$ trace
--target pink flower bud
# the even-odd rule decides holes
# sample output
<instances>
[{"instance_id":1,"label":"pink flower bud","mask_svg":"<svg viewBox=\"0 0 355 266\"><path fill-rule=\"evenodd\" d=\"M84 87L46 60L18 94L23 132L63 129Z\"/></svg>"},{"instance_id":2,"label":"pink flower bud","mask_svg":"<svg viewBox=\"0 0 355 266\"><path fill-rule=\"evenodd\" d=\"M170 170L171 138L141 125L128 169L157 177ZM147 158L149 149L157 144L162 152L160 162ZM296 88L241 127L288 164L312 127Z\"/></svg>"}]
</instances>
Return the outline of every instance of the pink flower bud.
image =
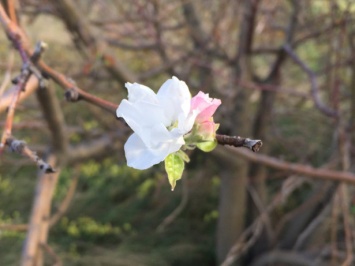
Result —
<instances>
[{"instance_id":1,"label":"pink flower bud","mask_svg":"<svg viewBox=\"0 0 355 266\"><path fill-rule=\"evenodd\" d=\"M200 123L196 125L196 134L200 136L203 140L204 141L213 141L215 138L215 133L218 128L219 124L215 124L212 119L211 121L207 121Z\"/></svg>"},{"instance_id":2,"label":"pink flower bud","mask_svg":"<svg viewBox=\"0 0 355 266\"><path fill-rule=\"evenodd\" d=\"M209 97L209 95L204 93L200 91L198 94L191 99L191 110L197 110L199 114L198 114L196 118L195 123L201 123L205 121L209 121L210 119L213 115L220 104L221 104L221 100L217 99L213 99Z\"/></svg>"}]
</instances>

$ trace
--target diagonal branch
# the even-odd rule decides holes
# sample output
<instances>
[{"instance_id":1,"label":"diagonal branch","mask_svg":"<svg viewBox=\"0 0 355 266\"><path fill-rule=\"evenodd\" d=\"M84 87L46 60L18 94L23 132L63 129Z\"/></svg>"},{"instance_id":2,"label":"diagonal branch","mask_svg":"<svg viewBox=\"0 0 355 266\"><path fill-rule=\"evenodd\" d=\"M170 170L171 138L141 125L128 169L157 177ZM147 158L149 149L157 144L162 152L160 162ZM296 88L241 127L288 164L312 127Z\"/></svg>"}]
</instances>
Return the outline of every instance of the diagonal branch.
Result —
<instances>
[{"instance_id":1,"label":"diagonal branch","mask_svg":"<svg viewBox=\"0 0 355 266\"><path fill-rule=\"evenodd\" d=\"M49 227L53 227L65 213L70 205L70 203L75 193L79 177L79 175L77 174L75 174L72 179L69 188L65 197L61 203L56 213L51 216L49 220Z\"/></svg>"},{"instance_id":2,"label":"diagonal branch","mask_svg":"<svg viewBox=\"0 0 355 266\"><path fill-rule=\"evenodd\" d=\"M47 65L41 60L36 61L36 66L42 71L44 75L51 78L63 88L64 88L66 92L66 96L69 101L73 101L84 100L107 111L108 111L114 115L116 110L117 106L109 102L102 99L91 94L86 92L78 87L73 81L69 79L64 75L51 68ZM10 20L5 11L2 5L0 3L0 23L2 24L5 31L14 44L19 50L20 54L23 59L28 58L28 55L33 55L33 52L29 43L30 43L27 37L21 28L20 28ZM2 102L0 106L0 110L4 103Z\"/></svg>"},{"instance_id":3,"label":"diagonal branch","mask_svg":"<svg viewBox=\"0 0 355 266\"><path fill-rule=\"evenodd\" d=\"M24 141L18 140L12 137L10 137L6 139L5 144L9 147L11 151L27 157L33 161L35 162L39 169L45 173L54 173L55 171L52 166L43 160L33 151L29 149L27 145Z\"/></svg>"},{"instance_id":4,"label":"diagonal branch","mask_svg":"<svg viewBox=\"0 0 355 266\"><path fill-rule=\"evenodd\" d=\"M216 154L222 157L227 161L233 163L237 158L230 155L234 155L238 157L242 157L250 161L262 164L266 166L291 173L295 173L304 175L313 178L323 180L328 180L332 181L343 182L351 184L355 184L355 174L350 172L330 170L317 168L307 165L300 164L287 162L265 155L258 154L248 151L244 149L235 149L228 147L223 150L217 147L215 150ZM226 150L228 151L226 154Z\"/></svg>"},{"instance_id":5,"label":"diagonal branch","mask_svg":"<svg viewBox=\"0 0 355 266\"><path fill-rule=\"evenodd\" d=\"M330 108L324 104L320 98L315 74L297 55L289 44L285 44L287 45L284 45L284 49L295 63L300 66L300 67L308 76L310 80L311 88L311 94L316 107L323 113L328 116L330 117L337 118L339 115L336 111Z\"/></svg>"}]
</instances>

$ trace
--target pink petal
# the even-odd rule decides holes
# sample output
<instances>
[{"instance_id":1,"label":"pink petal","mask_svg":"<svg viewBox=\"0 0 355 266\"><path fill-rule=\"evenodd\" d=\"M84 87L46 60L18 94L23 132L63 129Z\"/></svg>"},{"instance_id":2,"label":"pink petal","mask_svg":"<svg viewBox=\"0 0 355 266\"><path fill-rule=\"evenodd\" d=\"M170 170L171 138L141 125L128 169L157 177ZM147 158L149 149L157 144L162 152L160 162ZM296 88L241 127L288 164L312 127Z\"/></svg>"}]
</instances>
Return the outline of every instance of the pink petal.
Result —
<instances>
[{"instance_id":1,"label":"pink petal","mask_svg":"<svg viewBox=\"0 0 355 266\"><path fill-rule=\"evenodd\" d=\"M213 99L209 97L209 95L204 93L200 91L198 94L191 99L191 110L197 110L199 111L199 115L197 116L195 121L198 123L209 120L213 115L221 103L221 100L217 99Z\"/></svg>"}]
</instances>

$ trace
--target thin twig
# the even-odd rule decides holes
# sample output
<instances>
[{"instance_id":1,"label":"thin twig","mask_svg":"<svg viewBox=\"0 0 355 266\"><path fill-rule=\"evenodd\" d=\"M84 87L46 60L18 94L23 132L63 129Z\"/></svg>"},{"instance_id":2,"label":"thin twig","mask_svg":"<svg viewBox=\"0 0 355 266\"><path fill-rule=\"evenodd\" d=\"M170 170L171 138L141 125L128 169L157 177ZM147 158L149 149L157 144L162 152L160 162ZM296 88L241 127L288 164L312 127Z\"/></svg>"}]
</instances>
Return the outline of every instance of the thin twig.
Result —
<instances>
[{"instance_id":1,"label":"thin twig","mask_svg":"<svg viewBox=\"0 0 355 266\"><path fill-rule=\"evenodd\" d=\"M27 231L28 227L28 225L26 224L0 224L0 231L4 230L4 231L8 230L9 231L18 231L22 232L23 231Z\"/></svg>"},{"instance_id":2,"label":"thin twig","mask_svg":"<svg viewBox=\"0 0 355 266\"><path fill-rule=\"evenodd\" d=\"M79 175L77 174L75 174L72 179L71 182L70 186L65 197L61 203L56 213L51 216L49 220L49 225L50 227L54 226L65 213L70 205L70 201L71 202L76 190L77 185L79 177Z\"/></svg>"},{"instance_id":3,"label":"thin twig","mask_svg":"<svg viewBox=\"0 0 355 266\"><path fill-rule=\"evenodd\" d=\"M53 79L57 83L64 88L66 92L66 96L69 101L73 101L84 100L105 110L109 112L114 115L116 114L117 105L105 100L95 96L79 88L72 80L68 78L64 75L45 64L42 60L38 60L36 66L47 76ZM0 22L3 26L7 34L14 45L18 49L22 59L28 59L28 55L34 55L29 44L29 41L23 31L15 24L10 20L5 11L2 5L0 3Z\"/></svg>"},{"instance_id":4,"label":"thin twig","mask_svg":"<svg viewBox=\"0 0 355 266\"><path fill-rule=\"evenodd\" d=\"M55 171L52 166L47 163L40 158L36 153L29 149L27 145L24 141L18 140L12 137L8 137L10 138L7 138L5 144L9 147L11 151L27 157L36 163L39 169L45 173L54 173Z\"/></svg>"},{"instance_id":5,"label":"thin twig","mask_svg":"<svg viewBox=\"0 0 355 266\"><path fill-rule=\"evenodd\" d=\"M4 78L0 86L0 103L1 101L1 100L3 93L4 92L6 87L7 87L11 80L11 74L14 61L14 54L13 50L9 52L9 57L5 74L4 73Z\"/></svg>"},{"instance_id":6,"label":"thin twig","mask_svg":"<svg viewBox=\"0 0 355 266\"><path fill-rule=\"evenodd\" d=\"M225 259L220 266L227 266L234 265L232 264L253 245L262 231L263 220L265 220L267 215L277 207L285 203L289 195L291 195L294 190L298 188L301 184L298 182L289 182L289 179L284 181L284 184L288 183L288 190L282 190L274 197L272 201L264 210L253 223L246 228L237 240L230 249ZM291 177L292 179L295 177Z\"/></svg>"},{"instance_id":7,"label":"thin twig","mask_svg":"<svg viewBox=\"0 0 355 266\"><path fill-rule=\"evenodd\" d=\"M8 109L4 131L1 138L0 147L0 155L3 150L5 143L6 139L11 136L13 120L17 103L20 95L21 93L24 89L29 78L31 73L28 68L24 67L21 73L21 74L17 80L17 90L14 94L10 105Z\"/></svg>"},{"instance_id":8,"label":"thin twig","mask_svg":"<svg viewBox=\"0 0 355 266\"><path fill-rule=\"evenodd\" d=\"M338 259L337 255L339 251L338 252L337 240L338 224L339 210L339 206L340 202L339 193L336 193L333 199L332 209L331 216L330 240L331 242L331 259L332 265L337 265L338 263Z\"/></svg>"},{"instance_id":9,"label":"thin twig","mask_svg":"<svg viewBox=\"0 0 355 266\"><path fill-rule=\"evenodd\" d=\"M313 232L318 229L321 223L326 219L329 214L331 210L331 205L329 202L323 209L316 218L313 219L306 228L298 237L293 249L298 250L302 249L302 248L305 243L310 237Z\"/></svg>"},{"instance_id":10,"label":"thin twig","mask_svg":"<svg viewBox=\"0 0 355 266\"><path fill-rule=\"evenodd\" d=\"M311 88L311 94L316 107L323 113L328 116L335 118L337 118L339 114L334 110L325 105L320 98L318 90L318 84L317 86L316 76L314 72L299 58L290 45L286 44L285 46L284 44L284 49L296 64L300 66L303 71L307 74L310 80Z\"/></svg>"},{"instance_id":11,"label":"thin twig","mask_svg":"<svg viewBox=\"0 0 355 266\"><path fill-rule=\"evenodd\" d=\"M345 184L344 183L340 186L339 190L341 203L341 209L343 217L344 230L345 238L346 254L346 258L344 262L343 261L342 266L350 266L352 262L353 258L353 245L352 241L351 230L349 214L349 208L348 203L349 205L349 200L347 188Z\"/></svg>"},{"instance_id":12,"label":"thin twig","mask_svg":"<svg viewBox=\"0 0 355 266\"><path fill-rule=\"evenodd\" d=\"M45 174L41 172L38 173L38 179L36 187L36 191L32 209L30 217L29 228L27 232L26 240L24 242L21 258L21 265L24 266L43 265L41 263L43 257L42 254L42 250L40 249L40 245L47 242L48 230L48 219L50 212L51 203L55 186L57 182L60 172L60 168L57 172L50 175ZM50 155L48 161L54 166L57 162L57 157L54 155Z\"/></svg>"},{"instance_id":13,"label":"thin twig","mask_svg":"<svg viewBox=\"0 0 355 266\"><path fill-rule=\"evenodd\" d=\"M11 21L13 21L14 24L18 25L18 20L16 12L16 7L14 6L18 3L15 1L11 0L7 0L6 2L8 11Z\"/></svg>"},{"instance_id":14,"label":"thin twig","mask_svg":"<svg viewBox=\"0 0 355 266\"><path fill-rule=\"evenodd\" d=\"M256 190L253 186L249 185L248 185L247 189L250 195L260 214L263 222L267 231L269 237L272 238L274 232L273 231L271 224L271 220L265 206Z\"/></svg>"},{"instance_id":15,"label":"thin twig","mask_svg":"<svg viewBox=\"0 0 355 266\"><path fill-rule=\"evenodd\" d=\"M262 231L263 225L263 223L261 219L257 219L253 224L244 231L238 240L232 247L229 251L226 258L221 265L222 266L230 266L243 254L255 243ZM251 235L249 239L247 241L247 236Z\"/></svg>"},{"instance_id":16,"label":"thin twig","mask_svg":"<svg viewBox=\"0 0 355 266\"><path fill-rule=\"evenodd\" d=\"M160 233L164 231L166 227L172 223L184 209L186 206L188 202L188 187L186 178L183 178L182 181L182 196L181 201L177 208L162 221L159 225L156 230L156 232Z\"/></svg>"},{"instance_id":17,"label":"thin twig","mask_svg":"<svg viewBox=\"0 0 355 266\"><path fill-rule=\"evenodd\" d=\"M48 244L44 243L42 243L41 246L49 255L53 258L54 262L53 266L61 266L63 265L61 260L60 258Z\"/></svg>"},{"instance_id":18,"label":"thin twig","mask_svg":"<svg viewBox=\"0 0 355 266\"><path fill-rule=\"evenodd\" d=\"M262 145L262 141L261 140L257 140L246 138L245 138L238 136L231 136L216 134L216 137L218 144L224 145L228 145L236 147L245 147L255 152L259 151Z\"/></svg>"}]
</instances>

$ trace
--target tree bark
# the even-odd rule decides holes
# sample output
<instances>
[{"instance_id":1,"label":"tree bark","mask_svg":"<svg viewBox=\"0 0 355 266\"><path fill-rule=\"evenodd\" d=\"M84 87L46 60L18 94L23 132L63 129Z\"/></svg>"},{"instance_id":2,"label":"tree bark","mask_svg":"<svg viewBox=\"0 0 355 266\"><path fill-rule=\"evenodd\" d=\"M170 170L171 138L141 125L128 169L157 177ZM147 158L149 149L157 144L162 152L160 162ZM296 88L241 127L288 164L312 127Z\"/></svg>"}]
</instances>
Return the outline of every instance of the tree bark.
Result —
<instances>
[{"instance_id":1,"label":"tree bark","mask_svg":"<svg viewBox=\"0 0 355 266\"><path fill-rule=\"evenodd\" d=\"M223 261L229 250L243 230L245 224L246 200L246 189L248 173L248 163L242 159L237 159L233 165L227 165L221 173L221 187L219 207L219 216L217 228L217 259L220 264ZM249 104L250 91L238 85L238 80L250 80L252 75L249 58L252 44L255 19L257 9L258 1L244 0L242 4L241 29L239 35L239 39L233 83L237 86L237 92L235 98L233 99L230 118L232 116L231 124L234 127L229 129L232 135L244 135L248 136L250 132L251 116L251 108Z\"/></svg>"}]
</instances>

